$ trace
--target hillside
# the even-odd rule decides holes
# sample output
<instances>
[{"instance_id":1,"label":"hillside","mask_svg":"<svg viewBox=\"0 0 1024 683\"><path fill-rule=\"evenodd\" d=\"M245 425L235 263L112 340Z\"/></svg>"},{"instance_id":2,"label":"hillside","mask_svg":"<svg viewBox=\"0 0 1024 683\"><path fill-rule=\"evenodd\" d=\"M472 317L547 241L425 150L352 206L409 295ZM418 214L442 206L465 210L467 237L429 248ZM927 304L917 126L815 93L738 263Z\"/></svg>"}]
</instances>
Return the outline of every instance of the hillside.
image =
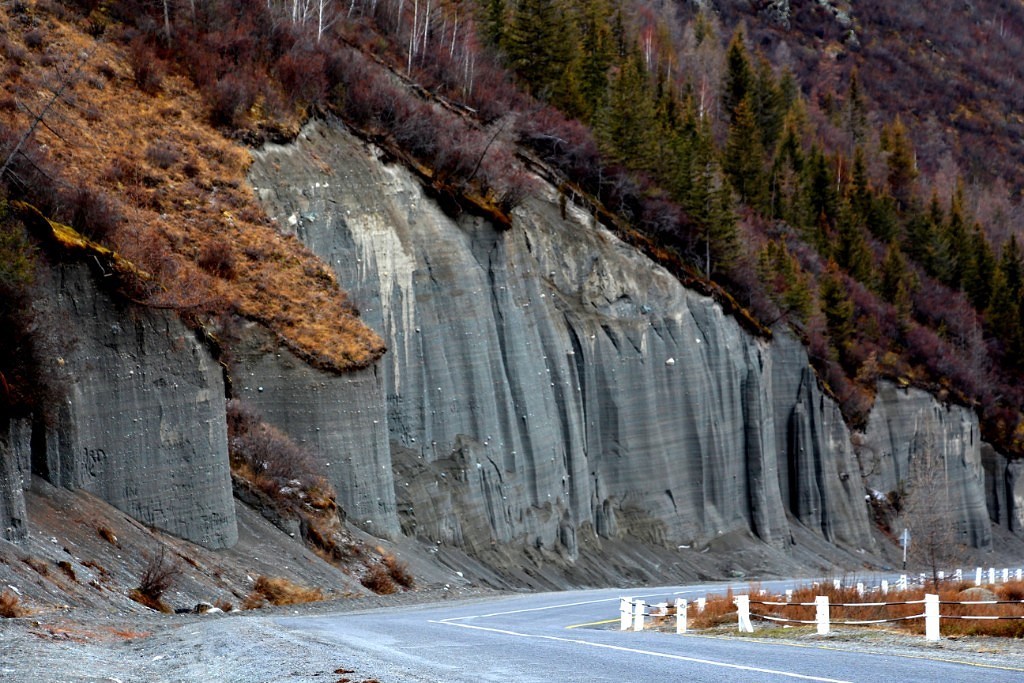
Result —
<instances>
[{"instance_id":1,"label":"hillside","mask_svg":"<svg viewBox=\"0 0 1024 683\"><path fill-rule=\"evenodd\" d=\"M53 484L107 502L132 519L216 553L236 546L253 510L305 544L306 578L355 585L399 549L438 585L457 570L485 585L547 587L691 576L767 574L804 567L884 565L895 527L929 491L915 485L922 462L943 464L943 536L980 554L1013 547L1024 520L1020 504L1024 257L1014 236L1019 225L1015 69L1000 62L1017 49L1022 6L975 4L961 20L1004 14L984 49L958 33L920 54L942 12L918 18L883 4L697 3L673 6L594 0L427 4L360 2L314 5L50 2L0 7L5 95L0 102L0 150L6 194L0 228L0 485L8 573L44 576L36 599L52 602L46 575L18 556L27 541L58 568L62 560L26 539L55 527L31 491ZM226 589L205 574L187 596ZM946 79L956 85L955 106L935 93ZM236 563L231 595L247 589ZM396 544L372 551L372 536Z\"/></svg>"}]
</instances>

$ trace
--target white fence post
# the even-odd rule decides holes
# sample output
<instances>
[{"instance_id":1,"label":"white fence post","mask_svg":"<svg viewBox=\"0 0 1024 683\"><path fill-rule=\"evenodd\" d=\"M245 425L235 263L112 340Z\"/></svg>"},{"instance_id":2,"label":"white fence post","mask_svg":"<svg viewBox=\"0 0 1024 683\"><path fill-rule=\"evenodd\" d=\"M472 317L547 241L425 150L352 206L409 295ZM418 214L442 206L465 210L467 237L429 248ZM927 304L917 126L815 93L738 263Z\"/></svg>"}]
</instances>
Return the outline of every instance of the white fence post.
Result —
<instances>
[{"instance_id":1,"label":"white fence post","mask_svg":"<svg viewBox=\"0 0 1024 683\"><path fill-rule=\"evenodd\" d=\"M982 586L982 575L983 571L981 567L976 567L976 575L975 582L976 586Z\"/></svg>"},{"instance_id":2,"label":"white fence post","mask_svg":"<svg viewBox=\"0 0 1024 683\"><path fill-rule=\"evenodd\" d=\"M988 580L989 584L995 584L996 580L995 569L992 567L990 567L988 573Z\"/></svg>"},{"instance_id":3,"label":"white fence post","mask_svg":"<svg viewBox=\"0 0 1024 683\"><path fill-rule=\"evenodd\" d=\"M883 595L887 595L888 593L889 588L889 584L888 580L883 579L881 582L881 592Z\"/></svg>"},{"instance_id":4,"label":"white fence post","mask_svg":"<svg viewBox=\"0 0 1024 683\"><path fill-rule=\"evenodd\" d=\"M706 597L701 597L696 599L697 609L698 615L704 612L706 604Z\"/></svg>"},{"instance_id":5,"label":"white fence post","mask_svg":"<svg viewBox=\"0 0 1024 683\"><path fill-rule=\"evenodd\" d=\"M738 611L738 628L740 632L751 633L753 632L750 616L750 609L749 605L750 597L749 595L736 596L735 601Z\"/></svg>"},{"instance_id":6,"label":"white fence post","mask_svg":"<svg viewBox=\"0 0 1024 683\"><path fill-rule=\"evenodd\" d=\"M926 640L931 641L939 641L940 635L939 595L935 594L926 594L924 603L925 613L925 624Z\"/></svg>"},{"instance_id":7,"label":"white fence post","mask_svg":"<svg viewBox=\"0 0 1024 683\"><path fill-rule=\"evenodd\" d=\"M1002 571L1002 581L1003 583L1007 583L1009 579L1009 569L1005 567Z\"/></svg>"},{"instance_id":8,"label":"white fence post","mask_svg":"<svg viewBox=\"0 0 1024 683\"><path fill-rule=\"evenodd\" d=\"M954 580L957 582L961 582L963 579L963 574L962 569L959 568L955 571L954 576Z\"/></svg>"},{"instance_id":9,"label":"white fence post","mask_svg":"<svg viewBox=\"0 0 1024 683\"><path fill-rule=\"evenodd\" d=\"M1022 579L1022 574L1024 574L1024 573L1021 568L1017 568L1015 572L1015 577L1016 581L1021 581Z\"/></svg>"},{"instance_id":10,"label":"white fence post","mask_svg":"<svg viewBox=\"0 0 1024 683\"><path fill-rule=\"evenodd\" d=\"M945 579L945 572L940 570L939 572L938 570L937 577L939 582L943 582Z\"/></svg>"},{"instance_id":11,"label":"white fence post","mask_svg":"<svg viewBox=\"0 0 1024 683\"><path fill-rule=\"evenodd\" d=\"M816 611L817 633L820 635L828 635L830 631L829 614L829 600L828 596L817 596L815 599Z\"/></svg>"},{"instance_id":12,"label":"white fence post","mask_svg":"<svg viewBox=\"0 0 1024 683\"><path fill-rule=\"evenodd\" d=\"M676 598L675 604L676 612L676 633L679 634L687 632L687 611L688 607L687 600L679 598Z\"/></svg>"},{"instance_id":13,"label":"white fence post","mask_svg":"<svg viewBox=\"0 0 1024 683\"><path fill-rule=\"evenodd\" d=\"M793 591L792 589L788 589L785 591L786 601L788 603L792 601Z\"/></svg>"},{"instance_id":14,"label":"white fence post","mask_svg":"<svg viewBox=\"0 0 1024 683\"><path fill-rule=\"evenodd\" d=\"M856 586L857 592L859 597L863 597L864 593L865 587L863 582L858 582Z\"/></svg>"},{"instance_id":15,"label":"white fence post","mask_svg":"<svg viewBox=\"0 0 1024 683\"><path fill-rule=\"evenodd\" d=\"M833 586L835 590L840 590L841 588L841 579L834 579L833 582Z\"/></svg>"},{"instance_id":16,"label":"white fence post","mask_svg":"<svg viewBox=\"0 0 1024 683\"><path fill-rule=\"evenodd\" d=\"M908 582L906 574L902 574L899 579L898 584L899 589L905 591L908 587Z\"/></svg>"},{"instance_id":17,"label":"white fence post","mask_svg":"<svg viewBox=\"0 0 1024 683\"><path fill-rule=\"evenodd\" d=\"M625 631L629 629L632 619L632 598L624 597L620 599L620 630Z\"/></svg>"},{"instance_id":18,"label":"white fence post","mask_svg":"<svg viewBox=\"0 0 1024 683\"><path fill-rule=\"evenodd\" d=\"M633 631L642 631L644 626L644 613L646 605L644 600L634 600L633 625Z\"/></svg>"}]
</instances>

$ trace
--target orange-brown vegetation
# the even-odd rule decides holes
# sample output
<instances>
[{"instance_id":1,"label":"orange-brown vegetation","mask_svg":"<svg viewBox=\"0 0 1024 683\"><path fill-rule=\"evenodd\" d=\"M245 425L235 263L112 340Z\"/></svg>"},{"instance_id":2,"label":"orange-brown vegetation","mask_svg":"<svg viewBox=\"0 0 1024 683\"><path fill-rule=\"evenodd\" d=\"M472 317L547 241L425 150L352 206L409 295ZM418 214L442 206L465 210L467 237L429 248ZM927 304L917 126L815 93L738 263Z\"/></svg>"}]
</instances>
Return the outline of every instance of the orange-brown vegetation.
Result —
<instances>
[{"instance_id":1,"label":"orange-brown vegetation","mask_svg":"<svg viewBox=\"0 0 1024 683\"><path fill-rule=\"evenodd\" d=\"M387 567L382 564L375 563L368 566L360 581L363 586L378 594L383 595L392 594L399 591L392 576Z\"/></svg>"},{"instance_id":2,"label":"orange-brown vegetation","mask_svg":"<svg viewBox=\"0 0 1024 683\"><path fill-rule=\"evenodd\" d=\"M20 603L20 599L16 594L9 590L5 589L0 595L0 617L5 618L14 618L26 616L32 612L25 607Z\"/></svg>"},{"instance_id":3,"label":"orange-brown vegetation","mask_svg":"<svg viewBox=\"0 0 1024 683\"><path fill-rule=\"evenodd\" d=\"M10 27L34 23L45 40L33 51L20 31L8 30L2 48L9 58L2 97L13 105L0 107L0 124L12 139L31 127L31 112L41 112L53 97L51 92L68 84L35 131L35 142L46 149L47 160L59 173L60 198L48 209L80 232L116 249L161 284L145 294L144 303L180 310L200 321L222 313L234 313L265 324L296 354L321 367L334 370L368 366L385 351L381 339L362 323L330 271L292 236L282 235L263 213L246 183L247 151L223 137L207 123L207 107L188 79L171 71L146 46L136 41L125 49L112 40L113 26L100 41L84 31L88 20L50 13L42 4L20 3L16 17L11 8L0 10L0 24Z\"/></svg>"},{"instance_id":4,"label":"orange-brown vegetation","mask_svg":"<svg viewBox=\"0 0 1024 683\"><path fill-rule=\"evenodd\" d=\"M255 581L253 591L248 595L243 604L243 609L255 609L268 605L289 605L320 601L324 599L324 593L319 588L308 588L295 583L287 579L278 577L274 578L261 575Z\"/></svg>"},{"instance_id":5,"label":"orange-brown vegetation","mask_svg":"<svg viewBox=\"0 0 1024 683\"><path fill-rule=\"evenodd\" d=\"M925 593L936 593L932 587L903 590L891 590L885 595L875 593L859 596L855 587L844 586L838 589L829 584L806 586L793 592L792 605L783 607L760 605L756 602L785 602L785 596L752 596L751 615L757 614L812 622L815 618L815 607L804 603L813 603L816 596L828 596L830 604L830 618L834 625L844 622L886 620L891 622L864 626L875 628L895 628L913 633L924 634L924 619L902 619L924 614L923 601ZM1020 638L1024 636L1024 582L1011 582L985 587L994 594L998 604L958 604L985 599L964 592L974 584L963 582L945 582L939 588L941 624L941 635L979 635ZM861 603L884 603L888 605L859 607ZM966 619L962 617L983 617L983 619ZM1006 619L996 620L992 617L1002 617Z\"/></svg>"}]
</instances>

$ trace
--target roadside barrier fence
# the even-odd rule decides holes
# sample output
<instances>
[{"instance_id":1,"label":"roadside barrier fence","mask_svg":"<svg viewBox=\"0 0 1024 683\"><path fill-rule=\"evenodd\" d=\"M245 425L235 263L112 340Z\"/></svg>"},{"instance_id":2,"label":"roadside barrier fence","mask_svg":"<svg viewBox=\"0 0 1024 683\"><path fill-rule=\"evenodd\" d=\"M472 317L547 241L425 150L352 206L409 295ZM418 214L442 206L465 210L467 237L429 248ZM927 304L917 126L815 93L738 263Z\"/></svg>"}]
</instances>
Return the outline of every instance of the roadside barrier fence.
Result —
<instances>
[{"instance_id":1,"label":"roadside barrier fence","mask_svg":"<svg viewBox=\"0 0 1024 683\"><path fill-rule=\"evenodd\" d=\"M925 639L931 641L940 640L940 619L985 620L1024 620L1023 616L941 614L941 605L1024 605L1024 600L988 600L942 601L937 594L927 593L921 600L830 603L828 596L816 596L814 602L792 602L793 590L786 590L786 601L753 600L750 595L738 595L734 597L739 632L753 633L752 619L756 618L770 623L816 625L818 635L828 635L832 625L850 626L871 625L921 619L925 620ZM668 602L652 603L624 597L620 599L620 630L642 631L645 626L645 618L664 619L675 616L675 633L687 633L688 619L691 606L697 615L704 611L707 598L698 598L692 602L677 597L671 610ZM837 607L849 609L886 608L897 605L922 605L923 611L919 614L873 619L854 619L832 620L831 609ZM882 580L878 586L868 588L861 582L854 584L859 597L871 592L886 595L891 587L896 590L906 590L913 584L925 585L930 579L924 574L920 574L912 581L904 573L891 586L887 580ZM980 567L975 570L975 586L981 586L986 577L992 585L1000 577L1005 584L1011 580L1021 581L1024 571L1005 568L999 573L994 567L985 571ZM751 612L751 605L774 608L778 611L793 607L815 607L814 620L803 620L770 614ZM949 576L948 581L963 582L963 572L959 568ZM841 580L835 579L832 586L837 590L843 588ZM938 581L947 580L945 572L938 572Z\"/></svg>"}]
</instances>

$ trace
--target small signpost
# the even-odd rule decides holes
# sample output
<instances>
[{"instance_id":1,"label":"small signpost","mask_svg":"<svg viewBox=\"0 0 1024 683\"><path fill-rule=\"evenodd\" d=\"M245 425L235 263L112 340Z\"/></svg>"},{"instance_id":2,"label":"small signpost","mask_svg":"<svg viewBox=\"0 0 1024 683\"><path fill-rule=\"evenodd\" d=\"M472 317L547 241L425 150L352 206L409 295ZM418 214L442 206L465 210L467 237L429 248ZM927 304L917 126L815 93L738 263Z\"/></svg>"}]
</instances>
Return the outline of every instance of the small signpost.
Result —
<instances>
[{"instance_id":1,"label":"small signpost","mask_svg":"<svg viewBox=\"0 0 1024 683\"><path fill-rule=\"evenodd\" d=\"M903 550L903 569L906 570L907 556L907 551L911 541L909 529L905 528L900 536L900 544Z\"/></svg>"}]
</instances>

